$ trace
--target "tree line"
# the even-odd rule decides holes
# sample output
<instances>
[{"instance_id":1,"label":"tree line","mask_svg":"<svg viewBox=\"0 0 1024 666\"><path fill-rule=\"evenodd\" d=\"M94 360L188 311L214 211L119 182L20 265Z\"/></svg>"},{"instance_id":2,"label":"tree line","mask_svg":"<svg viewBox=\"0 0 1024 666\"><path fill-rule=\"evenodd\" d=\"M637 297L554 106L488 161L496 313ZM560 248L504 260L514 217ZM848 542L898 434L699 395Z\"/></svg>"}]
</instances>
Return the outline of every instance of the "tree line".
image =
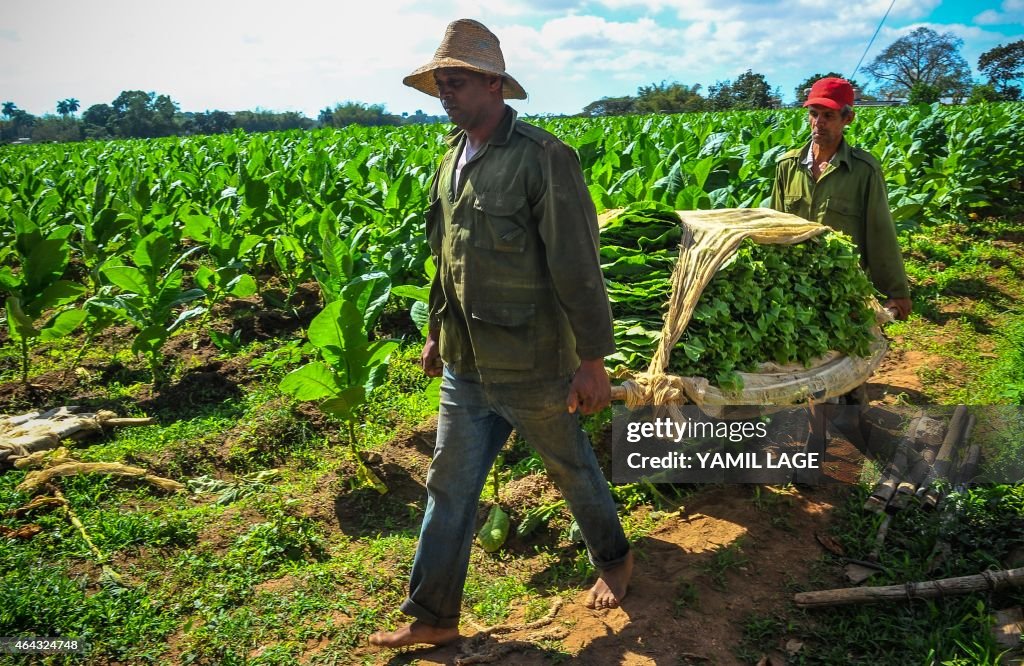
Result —
<instances>
[{"instance_id":1,"label":"tree line","mask_svg":"<svg viewBox=\"0 0 1024 666\"><path fill-rule=\"evenodd\" d=\"M219 110L199 112L181 112L178 104L169 95L135 90L121 92L110 104L96 104L89 107L78 118L72 115L80 109L80 102L73 98L58 101L56 107L58 115L35 116L21 109L13 101L4 102L0 108L0 142L11 142L26 138L36 142L92 140L123 138L152 138L168 136L225 133L239 129L248 132L262 132L320 127L343 127L350 124L375 125L397 125L446 121L446 117L428 115L419 110L414 114L390 115L383 105L373 105L349 101L322 110L315 120L295 111L279 112L258 109L231 113Z\"/></svg>"},{"instance_id":2,"label":"tree line","mask_svg":"<svg viewBox=\"0 0 1024 666\"><path fill-rule=\"evenodd\" d=\"M974 82L970 68L960 52L963 42L951 33L938 33L928 27L921 27L894 41L863 69L877 85L870 94L857 80L835 72L815 73L796 86L794 92L798 103L806 99L806 91L820 78L831 76L847 78L860 93L860 100L894 100L914 104L948 100L954 104L1021 100L1023 95L1019 83L1024 77L1024 39L998 46L982 54L977 67L986 80ZM596 116L653 113L674 113L771 108L781 106L781 92L769 84L764 75L748 70L733 80L720 81L708 87L704 95L701 84L663 83L639 87L635 96L606 97L588 104L579 115L592 117Z\"/></svg>"},{"instance_id":3,"label":"tree line","mask_svg":"<svg viewBox=\"0 0 1024 666\"><path fill-rule=\"evenodd\" d=\"M134 90L124 91L109 104L95 104L84 111L80 118L74 116L80 107L80 101L71 97L57 102L57 115L32 116L8 100L1 107L0 142L11 142L25 137L35 141L73 141L86 139L147 138L177 135L224 133L239 129L249 132L336 127L357 124L372 126L447 121L446 117L429 115L418 109L414 114L389 114L383 105L348 101L322 110L314 121L298 112L244 111L229 113L224 111L182 112L169 95ZM953 103L1021 100L1024 75L1024 39L997 46L979 56L978 69L986 80L973 81L971 69L959 51L964 42L951 33L938 33L924 26L894 41L863 69L877 85L870 94L853 78L854 87L861 91L861 100L882 99L930 103L946 99ZM748 70L733 80L719 81L704 90L700 84L656 83L638 88L636 96L604 97L585 106L579 116L597 116L652 113L676 113L769 108L781 106L781 90L771 87L764 75ZM794 89L798 103L805 99L806 91L818 78L842 75L832 72L812 74Z\"/></svg>"}]
</instances>

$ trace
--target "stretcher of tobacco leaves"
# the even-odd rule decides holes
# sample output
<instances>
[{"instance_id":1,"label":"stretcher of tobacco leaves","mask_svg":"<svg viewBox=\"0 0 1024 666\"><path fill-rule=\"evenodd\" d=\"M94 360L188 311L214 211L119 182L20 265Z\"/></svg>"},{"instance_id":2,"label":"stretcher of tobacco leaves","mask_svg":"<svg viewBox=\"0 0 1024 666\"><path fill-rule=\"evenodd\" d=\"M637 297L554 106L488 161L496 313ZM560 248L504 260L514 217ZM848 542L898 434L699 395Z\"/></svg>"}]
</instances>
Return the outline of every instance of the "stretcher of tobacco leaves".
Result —
<instances>
[{"instance_id":1,"label":"stretcher of tobacco leaves","mask_svg":"<svg viewBox=\"0 0 1024 666\"><path fill-rule=\"evenodd\" d=\"M749 238L760 244L792 244L802 242L828 231L828 227L785 213L763 208L677 211L683 230L678 261L672 276L672 287L665 323L648 370L634 375L612 389L612 400L624 401L629 408L651 405L677 406L693 403L711 416L728 406L778 407L819 404L846 394L863 385L884 359L888 346L879 325L892 320L892 314L875 302L876 324L868 355L860 357L832 353L822 358L812 367L793 366L781 367L765 364L760 372L740 373L743 388L738 391L723 391L702 377L681 377L665 373L671 354L689 322L700 295L720 266L733 256L742 241ZM622 211L610 210L600 216L602 226Z\"/></svg>"}]
</instances>

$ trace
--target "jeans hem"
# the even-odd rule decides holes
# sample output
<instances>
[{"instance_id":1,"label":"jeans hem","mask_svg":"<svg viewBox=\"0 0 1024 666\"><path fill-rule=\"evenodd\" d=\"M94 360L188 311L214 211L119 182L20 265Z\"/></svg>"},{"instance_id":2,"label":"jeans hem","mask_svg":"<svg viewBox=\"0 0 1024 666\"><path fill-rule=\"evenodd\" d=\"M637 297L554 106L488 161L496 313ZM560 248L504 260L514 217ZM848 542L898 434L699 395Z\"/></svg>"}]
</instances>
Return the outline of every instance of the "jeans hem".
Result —
<instances>
[{"instance_id":1,"label":"jeans hem","mask_svg":"<svg viewBox=\"0 0 1024 666\"><path fill-rule=\"evenodd\" d=\"M400 605L400 610L407 615L411 616L424 623L435 627L444 628L457 628L459 624L459 617L449 618L441 618L415 602L408 598Z\"/></svg>"},{"instance_id":2,"label":"jeans hem","mask_svg":"<svg viewBox=\"0 0 1024 666\"><path fill-rule=\"evenodd\" d=\"M627 547L626 551L620 556L611 560L599 562L594 559L593 557L588 555L592 565L597 569L603 571L613 569L624 563L626 560L631 548Z\"/></svg>"}]
</instances>

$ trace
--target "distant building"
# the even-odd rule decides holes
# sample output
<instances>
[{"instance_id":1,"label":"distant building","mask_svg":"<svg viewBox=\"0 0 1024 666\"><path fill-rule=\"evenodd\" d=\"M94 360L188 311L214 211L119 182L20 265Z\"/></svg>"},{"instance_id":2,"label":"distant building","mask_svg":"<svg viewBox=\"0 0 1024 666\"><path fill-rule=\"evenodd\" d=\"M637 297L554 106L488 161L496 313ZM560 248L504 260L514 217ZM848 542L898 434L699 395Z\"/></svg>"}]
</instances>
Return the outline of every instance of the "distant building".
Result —
<instances>
[{"instance_id":1,"label":"distant building","mask_svg":"<svg viewBox=\"0 0 1024 666\"><path fill-rule=\"evenodd\" d=\"M889 100L860 100L856 102L856 107L879 107L900 106L905 104L907 100L899 99L891 99Z\"/></svg>"}]
</instances>

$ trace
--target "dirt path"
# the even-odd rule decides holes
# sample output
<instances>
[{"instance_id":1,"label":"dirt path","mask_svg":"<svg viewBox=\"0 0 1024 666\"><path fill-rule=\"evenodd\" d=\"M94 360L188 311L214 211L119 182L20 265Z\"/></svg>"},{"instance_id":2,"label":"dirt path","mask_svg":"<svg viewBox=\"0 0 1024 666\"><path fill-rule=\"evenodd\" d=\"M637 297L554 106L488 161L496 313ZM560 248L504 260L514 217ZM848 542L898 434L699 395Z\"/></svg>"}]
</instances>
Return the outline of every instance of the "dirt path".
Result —
<instances>
[{"instance_id":1,"label":"dirt path","mask_svg":"<svg viewBox=\"0 0 1024 666\"><path fill-rule=\"evenodd\" d=\"M454 664L458 663L551 664L565 659L587 665L640 664L749 664L768 654L779 665L795 637L778 634L753 640L743 632L747 623L771 623L785 614L795 588L808 585L812 568L825 552L814 536L826 532L834 506L842 500L848 486L837 484L799 489L745 485L705 486L686 499L680 511L661 515L647 535L634 542L637 564L631 590L620 610L594 611L583 606L585 592L549 592L552 611L545 621L524 624L525 607L515 607L500 631L490 632L466 619L461 628L465 637L459 644L440 648L397 651L359 648L352 658L380 664ZM392 490L396 503L405 503L422 493L434 422L394 440L380 450L381 459L375 462ZM307 514L333 524L352 537L362 536L354 517L370 508L359 494L338 494L338 487L332 483L320 486L305 503ZM549 500L556 491L542 474L507 484L502 496L504 506L514 507L519 484L528 486L530 496ZM850 446L830 447L825 465L839 468L839 478L856 479L862 457ZM541 576L539 557L530 557L530 548L511 539L507 546L522 556L516 567Z\"/></svg>"},{"instance_id":2,"label":"dirt path","mask_svg":"<svg viewBox=\"0 0 1024 666\"><path fill-rule=\"evenodd\" d=\"M812 569L825 553L814 536L827 531L835 507L844 499L846 485L790 490L747 485L707 486L685 500L680 512L663 515L646 535L635 542L637 565L630 593L620 609L599 612L583 607L584 592L549 591L552 614L524 629L525 607L514 607L505 625L511 631L483 633L467 621L462 628L465 638L457 644L437 649L391 651L362 646L349 655L353 662L384 664L494 663L519 665L576 663L598 666L656 664L745 664L769 656L774 664L785 663L786 653L800 648L797 641L780 630L794 590L821 585L820 574L812 585ZM412 529L419 519L410 515L409 507L421 503L437 423L427 423L385 445L368 460L392 491L383 500L373 492L348 493L339 480L355 473L342 462L338 474L325 477L300 502L301 513L357 539L381 534L375 515L389 516L394 530ZM873 404L926 401L915 369L937 362L926 354L893 348L867 387ZM511 494L519 492L537 502L558 497L542 475L503 489L502 500L509 506L521 505ZM862 458L854 448L830 449L833 464L843 467L842 479L854 480ZM532 554L532 545L509 541L523 569L538 575L543 567ZM302 660L313 661L328 643L312 641ZM210 368L210 374L225 374L235 366ZM751 626L769 627L767 631L748 631Z\"/></svg>"},{"instance_id":3,"label":"dirt path","mask_svg":"<svg viewBox=\"0 0 1024 666\"><path fill-rule=\"evenodd\" d=\"M636 542L637 565L629 596L618 610L594 611L583 607L584 592L567 599L545 625L493 636L474 635L474 628L463 625L464 638L460 644L441 648L377 653L378 663L454 664L471 657L498 657L495 662L521 665L547 664L568 652L574 663L602 666L691 663L740 664L767 654L780 661L792 636L776 635L756 646L744 640L743 625L748 621L773 618L785 610L794 584L807 580L810 568L824 552L813 536L826 529L834 504L842 491L840 487L821 487L801 492L761 489L756 501L752 486L711 487L692 498L681 512L664 518L652 533ZM731 564L723 564L722 549L729 549ZM517 625L516 612L507 624Z\"/></svg>"},{"instance_id":4,"label":"dirt path","mask_svg":"<svg viewBox=\"0 0 1024 666\"><path fill-rule=\"evenodd\" d=\"M358 657L382 664L419 664L496 663L528 666L568 661L587 665L748 664L767 656L771 664L785 664L787 653L799 650L800 642L784 633L744 632L749 625L770 626L786 614L794 590L811 586L812 568L826 553L815 537L828 531L834 507L844 499L848 486L834 485L795 489L732 485L705 487L687 500L679 513L666 515L647 536L635 543L637 565L630 593L620 609L596 612L583 606L584 591L556 603L552 596L553 615L527 629L486 634L470 623L462 626L464 637L458 644L434 649L360 650ZM893 348L868 385L869 398L875 405L890 405L902 401L921 402L925 397L914 369L935 361L925 354ZM854 482L864 457L850 445L830 446L827 464L840 469L837 477ZM522 627L522 609L514 609L505 627ZM409 451L407 439L400 450ZM830 583L843 584L836 576Z\"/></svg>"}]
</instances>

